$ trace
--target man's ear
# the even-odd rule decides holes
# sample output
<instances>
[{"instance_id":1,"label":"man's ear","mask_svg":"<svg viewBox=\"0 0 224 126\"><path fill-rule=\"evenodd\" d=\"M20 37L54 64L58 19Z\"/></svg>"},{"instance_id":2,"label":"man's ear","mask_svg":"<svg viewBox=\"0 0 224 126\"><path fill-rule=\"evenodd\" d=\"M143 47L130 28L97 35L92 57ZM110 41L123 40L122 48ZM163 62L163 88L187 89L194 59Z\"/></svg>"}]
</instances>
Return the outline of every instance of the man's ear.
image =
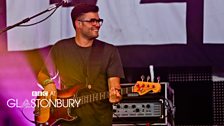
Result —
<instances>
[{"instance_id":1,"label":"man's ear","mask_svg":"<svg viewBox=\"0 0 224 126\"><path fill-rule=\"evenodd\" d=\"M81 24L81 22L79 21L75 21L75 24L76 28L79 28Z\"/></svg>"}]
</instances>

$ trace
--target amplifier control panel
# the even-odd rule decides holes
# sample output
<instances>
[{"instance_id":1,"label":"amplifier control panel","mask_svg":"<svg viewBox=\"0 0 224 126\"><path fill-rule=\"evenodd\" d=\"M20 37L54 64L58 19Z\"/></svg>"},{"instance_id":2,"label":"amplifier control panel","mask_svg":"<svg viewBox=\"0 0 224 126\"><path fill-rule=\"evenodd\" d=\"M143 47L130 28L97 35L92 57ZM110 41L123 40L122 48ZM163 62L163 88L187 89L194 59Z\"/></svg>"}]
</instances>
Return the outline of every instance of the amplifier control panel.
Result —
<instances>
[{"instance_id":1,"label":"amplifier control panel","mask_svg":"<svg viewBox=\"0 0 224 126\"><path fill-rule=\"evenodd\" d=\"M116 105L113 105L113 113L114 111L113 117L144 117L162 117L163 113L162 111L163 109L162 102L160 101L156 101L158 102L152 102L136 103L120 103Z\"/></svg>"}]
</instances>

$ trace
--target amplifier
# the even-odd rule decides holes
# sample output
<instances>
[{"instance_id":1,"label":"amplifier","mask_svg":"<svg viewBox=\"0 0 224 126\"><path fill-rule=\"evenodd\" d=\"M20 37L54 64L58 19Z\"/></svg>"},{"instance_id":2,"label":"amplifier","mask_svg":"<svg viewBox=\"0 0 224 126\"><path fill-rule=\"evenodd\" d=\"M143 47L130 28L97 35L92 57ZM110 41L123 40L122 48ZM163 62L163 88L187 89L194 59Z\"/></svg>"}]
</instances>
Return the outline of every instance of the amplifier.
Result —
<instances>
[{"instance_id":1,"label":"amplifier","mask_svg":"<svg viewBox=\"0 0 224 126\"><path fill-rule=\"evenodd\" d=\"M161 99L160 101L156 101L152 102L152 101L137 103L125 102L127 103L121 103L113 106L113 109L114 113L113 117L159 117L163 118L163 100Z\"/></svg>"},{"instance_id":2,"label":"amplifier","mask_svg":"<svg viewBox=\"0 0 224 126\"><path fill-rule=\"evenodd\" d=\"M174 90L169 87L169 83L165 82L159 84L161 84L161 92L154 94L150 93L150 92L144 95L140 96L136 93L130 93L123 97L123 99L119 104L113 105L113 113L114 111L113 118L113 124L136 124L140 125L141 124L146 125L146 123L150 123L150 125L167 125L169 120L171 120L167 118L173 114L173 113L168 112L168 109L173 107L174 105ZM133 86L134 84L135 83L127 84L121 84L122 89L124 87Z\"/></svg>"}]
</instances>

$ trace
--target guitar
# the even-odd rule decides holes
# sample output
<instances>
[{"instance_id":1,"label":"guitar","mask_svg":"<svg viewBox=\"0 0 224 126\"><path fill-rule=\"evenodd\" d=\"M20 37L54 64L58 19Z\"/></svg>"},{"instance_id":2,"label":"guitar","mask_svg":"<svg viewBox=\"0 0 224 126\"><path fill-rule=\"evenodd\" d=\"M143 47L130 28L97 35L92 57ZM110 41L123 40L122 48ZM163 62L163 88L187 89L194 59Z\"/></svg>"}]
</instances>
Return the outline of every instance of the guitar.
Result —
<instances>
[{"instance_id":1,"label":"guitar","mask_svg":"<svg viewBox=\"0 0 224 126\"><path fill-rule=\"evenodd\" d=\"M78 115L74 116L70 115L72 109L76 108L76 109L81 105L98 101L105 99L107 99L109 95L109 92L103 92L95 93L78 97L76 97L76 95L80 87L76 86L65 90L58 90L57 94L57 98L56 100L65 102L63 107L61 102L60 105L62 106L57 106L55 107L53 102L47 102L47 98L46 100L44 96L38 96L36 100L36 105L37 105L34 112L35 118L35 122L36 126L53 126L58 124L62 121L74 121L78 119ZM151 82L137 81L135 85L130 87L122 88L120 92L122 96L123 95L134 92L138 93L139 95L143 95L149 92L152 93L157 93L161 91L161 85L158 83ZM73 101L72 103L70 102ZM78 103L76 104L73 103Z\"/></svg>"}]
</instances>

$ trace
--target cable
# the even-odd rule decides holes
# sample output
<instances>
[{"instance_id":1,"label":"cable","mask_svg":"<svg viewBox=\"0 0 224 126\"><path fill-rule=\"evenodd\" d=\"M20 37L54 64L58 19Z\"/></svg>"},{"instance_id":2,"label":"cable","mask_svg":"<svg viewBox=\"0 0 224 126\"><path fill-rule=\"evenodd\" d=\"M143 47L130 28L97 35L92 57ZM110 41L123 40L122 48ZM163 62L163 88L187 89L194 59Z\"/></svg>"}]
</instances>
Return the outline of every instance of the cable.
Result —
<instances>
[{"instance_id":1,"label":"cable","mask_svg":"<svg viewBox=\"0 0 224 126\"><path fill-rule=\"evenodd\" d=\"M115 114L116 118L118 118L122 123L123 124L134 124L132 125L137 126L137 123L131 123L124 119L119 117L117 114L113 113L114 116Z\"/></svg>"},{"instance_id":2,"label":"cable","mask_svg":"<svg viewBox=\"0 0 224 126\"><path fill-rule=\"evenodd\" d=\"M46 20L55 13L55 12L60 6L59 5L63 4L61 3L59 4L55 4L57 5L53 8L46 9L48 10L46 11L51 11L52 10L54 11L52 13L45 18L37 22L30 24L24 25L20 25L17 27L26 27L35 25L40 23ZM55 10L53 10L53 9L54 9Z\"/></svg>"},{"instance_id":3,"label":"cable","mask_svg":"<svg viewBox=\"0 0 224 126\"><path fill-rule=\"evenodd\" d=\"M174 124L175 120L175 109L176 109L175 105L172 105L172 107L168 99L166 98L164 98L165 102L165 106L169 114L170 113L171 113L170 116L171 114L172 126L175 126L175 122ZM167 114L167 116L168 116L168 115Z\"/></svg>"},{"instance_id":4,"label":"cable","mask_svg":"<svg viewBox=\"0 0 224 126\"><path fill-rule=\"evenodd\" d=\"M34 121L30 119L25 115L23 111L25 109L23 108L21 109L19 109L23 116L30 122L36 124L36 121Z\"/></svg>"}]
</instances>

